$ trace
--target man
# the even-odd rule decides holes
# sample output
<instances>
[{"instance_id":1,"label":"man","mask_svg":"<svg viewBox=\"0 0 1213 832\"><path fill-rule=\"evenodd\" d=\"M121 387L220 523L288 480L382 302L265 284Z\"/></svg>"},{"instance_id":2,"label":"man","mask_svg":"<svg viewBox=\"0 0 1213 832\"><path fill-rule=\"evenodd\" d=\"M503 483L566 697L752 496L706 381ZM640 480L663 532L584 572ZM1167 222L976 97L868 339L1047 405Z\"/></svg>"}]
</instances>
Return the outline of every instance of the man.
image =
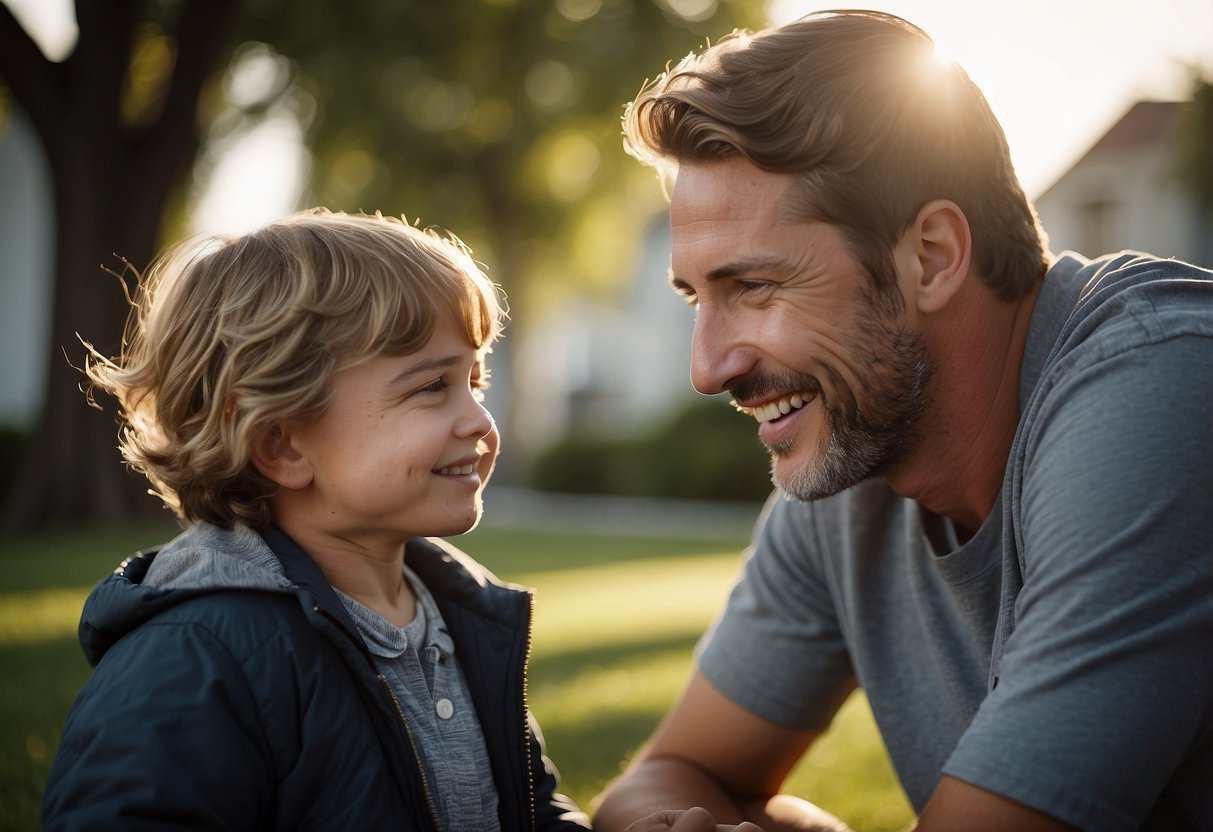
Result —
<instances>
[{"instance_id":1,"label":"man","mask_svg":"<svg viewBox=\"0 0 1213 832\"><path fill-rule=\"evenodd\" d=\"M601 803L595 827L613 831L649 815L645 828L697 829L749 820L765 828L834 829L843 826L799 798L777 794L785 777L856 685L864 689L920 830L1213 830L1213 384L1213 273L1129 252L1097 260L1051 255L1012 167L1001 127L963 69L936 60L929 36L896 16L841 11L723 40L647 84L624 117L628 152L678 176L671 198L672 284L696 309L690 376L697 390L730 393L738 410L755 417L778 486L726 610L702 644L693 678L665 721Z\"/></svg>"}]
</instances>

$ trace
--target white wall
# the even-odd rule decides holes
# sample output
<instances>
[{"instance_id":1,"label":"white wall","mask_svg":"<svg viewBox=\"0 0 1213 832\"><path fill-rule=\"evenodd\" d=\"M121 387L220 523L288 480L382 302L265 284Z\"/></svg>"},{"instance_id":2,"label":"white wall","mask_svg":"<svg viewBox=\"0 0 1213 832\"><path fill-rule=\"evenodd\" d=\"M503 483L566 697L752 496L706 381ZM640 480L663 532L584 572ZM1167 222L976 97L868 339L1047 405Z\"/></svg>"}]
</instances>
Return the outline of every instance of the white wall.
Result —
<instances>
[{"instance_id":1,"label":"white wall","mask_svg":"<svg viewBox=\"0 0 1213 832\"><path fill-rule=\"evenodd\" d=\"M0 128L0 426L29 427L37 418L49 359L46 348L51 316L53 245L53 217L47 166L33 130L21 112L11 108Z\"/></svg>"},{"instance_id":2,"label":"white wall","mask_svg":"<svg viewBox=\"0 0 1213 832\"><path fill-rule=\"evenodd\" d=\"M1160 145L1099 152L1086 157L1036 201L1036 207L1054 252L1073 250L1092 257L1122 249L1134 249L1165 257L1194 261L1199 252L1194 239L1194 219L1188 198L1168 169L1168 147ZM1091 250L1090 229L1084 229L1084 212L1089 218L1090 206L1099 203L1106 205L1106 227L1100 235L1107 243L1104 251Z\"/></svg>"}]
</instances>

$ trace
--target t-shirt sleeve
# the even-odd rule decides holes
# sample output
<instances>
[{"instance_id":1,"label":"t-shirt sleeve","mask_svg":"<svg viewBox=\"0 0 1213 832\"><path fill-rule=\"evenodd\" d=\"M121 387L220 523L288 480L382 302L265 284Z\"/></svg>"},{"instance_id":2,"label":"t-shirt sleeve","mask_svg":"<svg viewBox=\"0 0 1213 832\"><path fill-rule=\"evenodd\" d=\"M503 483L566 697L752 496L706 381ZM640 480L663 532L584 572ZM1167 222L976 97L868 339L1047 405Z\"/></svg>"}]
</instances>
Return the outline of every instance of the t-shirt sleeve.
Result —
<instances>
[{"instance_id":1,"label":"t-shirt sleeve","mask_svg":"<svg viewBox=\"0 0 1213 832\"><path fill-rule=\"evenodd\" d=\"M1134 350L1079 352L1043 398L1022 469L1019 548L1023 587L1013 607L1014 629L1006 641L993 687L945 768L946 773L1017 800L1082 828L1107 832L1137 829L1191 766L1202 766L1208 784L1213 714L1213 403L1208 373L1213 366L1213 338L1190 335L1160 339Z\"/></svg>"},{"instance_id":2,"label":"t-shirt sleeve","mask_svg":"<svg viewBox=\"0 0 1213 832\"><path fill-rule=\"evenodd\" d=\"M852 687L852 671L830 593L815 553L812 505L786 501L775 494L758 525L755 542L724 611L700 644L699 667L708 679L730 699L765 719L796 730L823 731Z\"/></svg>"}]
</instances>

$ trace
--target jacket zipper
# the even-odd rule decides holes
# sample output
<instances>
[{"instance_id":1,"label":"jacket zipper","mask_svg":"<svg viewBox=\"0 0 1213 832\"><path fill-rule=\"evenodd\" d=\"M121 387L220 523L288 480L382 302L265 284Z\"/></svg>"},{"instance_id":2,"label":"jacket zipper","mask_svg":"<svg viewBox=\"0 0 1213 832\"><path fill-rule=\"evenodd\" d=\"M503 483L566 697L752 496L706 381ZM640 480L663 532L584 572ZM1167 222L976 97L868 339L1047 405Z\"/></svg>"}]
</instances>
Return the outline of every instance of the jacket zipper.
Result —
<instances>
[{"instance_id":1,"label":"jacket zipper","mask_svg":"<svg viewBox=\"0 0 1213 832\"><path fill-rule=\"evenodd\" d=\"M389 682L383 674L377 674L376 678L381 682L386 690L408 739L413 758L421 783L426 803L435 832L444 832L426 774L418 753L415 739L398 700ZM350 632L341 621L318 604L313 604L313 611L327 618L350 638L356 645L361 641ZM525 700L525 674L524 676L524 702ZM533 819L531 832L535 832ZM528 634L528 656L529 654L529 632Z\"/></svg>"},{"instance_id":2,"label":"jacket zipper","mask_svg":"<svg viewBox=\"0 0 1213 832\"><path fill-rule=\"evenodd\" d=\"M531 832L536 832L537 828L532 753L532 746L528 720L529 706L528 699L529 659L531 651L534 614L534 596L532 592L527 591L529 609L527 621L522 680L522 697L523 711L522 718L523 738L526 755L526 763L527 789Z\"/></svg>"},{"instance_id":3,"label":"jacket zipper","mask_svg":"<svg viewBox=\"0 0 1213 832\"><path fill-rule=\"evenodd\" d=\"M377 677L384 686L390 698L408 738L428 809L434 828L438 832L442 832L442 827L427 777L421 761L418 756L417 747L414 737L398 700L389 682L384 675L380 674Z\"/></svg>"}]
</instances>

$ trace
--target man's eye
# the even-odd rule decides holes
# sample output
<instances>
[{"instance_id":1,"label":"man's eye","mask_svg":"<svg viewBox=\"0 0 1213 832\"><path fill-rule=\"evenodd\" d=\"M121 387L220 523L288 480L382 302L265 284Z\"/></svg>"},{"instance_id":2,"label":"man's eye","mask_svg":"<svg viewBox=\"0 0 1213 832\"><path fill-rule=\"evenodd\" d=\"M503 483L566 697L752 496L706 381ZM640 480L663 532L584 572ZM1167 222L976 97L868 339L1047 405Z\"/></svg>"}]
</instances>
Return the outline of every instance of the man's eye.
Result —
<instances>
[{"instance_id":1,"label":"man's eye","mask_svg":"<svg viewBox=\"0 0 1213 832\"><path fill-rule=\"evenodd\" d=\"M688 307L695 308L698 304L698 296L693 292L685 291L679 293L682 298Z\"/></svg>"},{"instance_id":2,"label":"man's eye","mask_svg":"<svg viewBox=\"0 0 1213 832\"><path fill-rule=\"evenodd\" d=\"M742 294L753 294L769 288L770 284L763 281L737 280L736 284Z\"/></svg>"}]
</instances>

